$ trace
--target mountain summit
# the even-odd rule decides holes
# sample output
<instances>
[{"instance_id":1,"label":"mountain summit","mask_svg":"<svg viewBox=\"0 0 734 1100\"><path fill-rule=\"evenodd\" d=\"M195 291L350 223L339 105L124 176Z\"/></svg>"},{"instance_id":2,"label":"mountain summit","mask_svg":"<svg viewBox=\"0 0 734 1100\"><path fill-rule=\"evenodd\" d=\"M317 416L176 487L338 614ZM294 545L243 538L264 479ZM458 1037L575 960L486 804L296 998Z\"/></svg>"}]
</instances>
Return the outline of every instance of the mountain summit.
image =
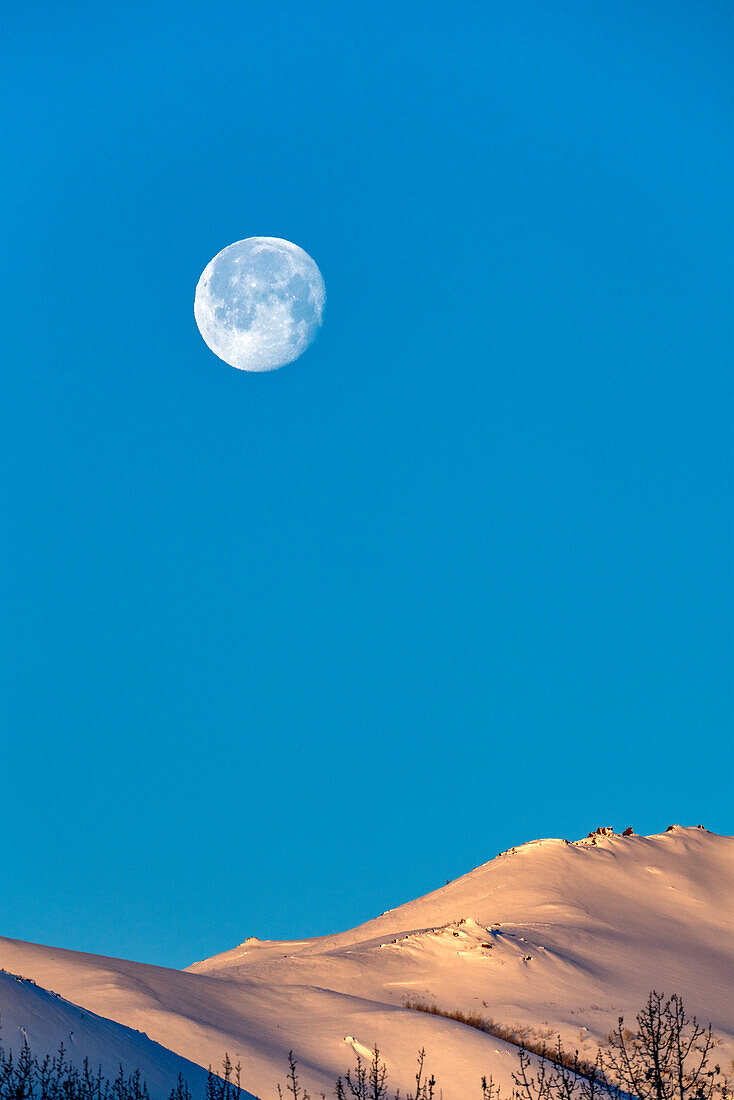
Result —
<instances>
[{"instance_id":1,"label":"mountain summit","mask_svg":"<svg viewBox=\"0 0 734 1100\"><path fill-rule=\"evenodd\" d=\"M448 1100L462 1100L476 1093L482 1073L508 1087L517 1051L508 1043L447 1018L415 1010L417 1004L489 1017L517 1039L561 1035L566 1045L590 1056L621 1014L631 1020L651 989L680 993L690 1011L713 1024L722 1044L716 1058L726 1068L734 1057L734 916L734 838L678 826L650 837L601 829L577 842L548 838L513 848L442 888L347 932L302 941L245 940L240 946L179 971L0 939L0 967L28 977L97 1015L142 1031L166 1048L201 1065L218 1064L225 1050L242 1065L245 1086L264 1100L276 1097L276 1082L283 1079L289 1049L296 1053L306 1088L331 1094L334 1079L360 1054L378 1044L386 1060L393 1085L404 1091L414 1076L415 1055L422 1046ZM0 1012L5 1016L5 986L0 986Z\"/></svg>"}]
</instances>

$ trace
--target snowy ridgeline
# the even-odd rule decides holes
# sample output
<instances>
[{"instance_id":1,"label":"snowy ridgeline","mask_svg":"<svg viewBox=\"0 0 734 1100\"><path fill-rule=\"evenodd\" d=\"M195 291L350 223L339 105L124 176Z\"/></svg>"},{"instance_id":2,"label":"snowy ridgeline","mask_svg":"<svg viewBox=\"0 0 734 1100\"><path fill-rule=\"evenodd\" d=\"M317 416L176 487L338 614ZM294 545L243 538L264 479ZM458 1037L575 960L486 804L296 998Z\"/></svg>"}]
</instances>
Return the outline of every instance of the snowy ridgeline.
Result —
<instances>
[{"instance_id":1,"label":"snowy ridgeline","mask_svg":"<svg viewBox=\"0 0 734 1100\"><path fill-rule=\"evenodd\" d=\"M196 1096L201 1094L197 1070L172 1051L203 1066L220 1064L224 1052L243 1064L243 1083L262 1100L277 1100L277 1081L286 1082L288 1051L295 1051L303 1084L314 1094L332 1095L334 1080L377 1042L384 1056L393 1086L404 1094L414 1083L416 1051L425 1046L428 1065L442 1084L444 1100L468 1100L486 1073L508 1094L517 1065L517 1041L536 1043L560 1033L566 1047L590 1059L621 1013L631 1021L652 988L681 994L689 1011L712 1023L721 1040L716 1059L728 1067L734 1058L734 928L729 917L734 890L734 840L696 828L676 828L657 836L620 835L603 828L581 842L539 841L513 849L442 888L342 934L287 943L250 938L231 951L196 964L184 972L0 939L0 965L61 993L85 1011L4 976L0 989L4 1039L24 1026L34 1046L73 1045L115 1072L119 1063L140 1068L155 1096L167 1095L180 1069ZM494 1021L492 1034L416 1010L420 1005Z\"/></svg>"}]
</instances>

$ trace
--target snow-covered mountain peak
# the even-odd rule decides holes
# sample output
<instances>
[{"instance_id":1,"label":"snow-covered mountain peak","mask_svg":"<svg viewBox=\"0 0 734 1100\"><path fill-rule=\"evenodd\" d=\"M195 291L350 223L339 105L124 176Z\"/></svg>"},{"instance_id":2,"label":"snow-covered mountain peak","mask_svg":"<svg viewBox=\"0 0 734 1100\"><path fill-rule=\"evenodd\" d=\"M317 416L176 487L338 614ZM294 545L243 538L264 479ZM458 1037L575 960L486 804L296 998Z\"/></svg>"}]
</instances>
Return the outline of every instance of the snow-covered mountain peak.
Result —
<instances>
[{"instance_id":1,"label":"snow-covered mountain peak","mask_svg":"<svg viewBox=\"0 0 734 1100\"><path fill-rule=\"evenodd\" d=\"M718 1030L722 1065L734 1060L734 1015L731 976L734 972L734 839L696 827L674 827L652 837L601 827L577 842L552 837L516 846L444 886L350 930L317 938L279 942L250 937L237 947L178 971L0 939L0 966L28 975L93 1013L147 1033L160 1044L203 1065L218 1064L224 1051L243 1063L246 1087L265 1100L276 1096L276 1081L283 1078L289 1049L294 1049L310 1091L330 1094L334 1079L347 1068L355 1051L381 1046L393 1083L404 1091L413 1079L416 1050L424 1046L447 1100L468 1100L484 1072L509 1087L517 1053L512 1045L449 1019L416 1011L417 1004L493 1018L511 1037L561 1035L568 1046L590 1056L620 1014L632 1018L652 988L682 994L688 1008Z\"/></svg>"}]
</instances>

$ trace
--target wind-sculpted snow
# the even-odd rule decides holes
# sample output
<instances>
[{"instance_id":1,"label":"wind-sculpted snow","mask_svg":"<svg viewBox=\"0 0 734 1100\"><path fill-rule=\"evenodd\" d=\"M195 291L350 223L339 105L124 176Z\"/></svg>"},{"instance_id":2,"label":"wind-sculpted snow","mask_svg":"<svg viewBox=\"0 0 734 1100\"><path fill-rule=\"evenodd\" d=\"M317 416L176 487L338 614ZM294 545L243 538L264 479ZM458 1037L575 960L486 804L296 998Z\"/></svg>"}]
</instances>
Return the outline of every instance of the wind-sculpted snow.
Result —
<instances>
[{"instance_id":1,"label":"wind-sculpted snow","mask_svg":"<svg viewBox=\"0 0 734 1100\"><path fill-rule=\"evenodd\" d=\"M274 1097L292 1047L301 1065L303 1081L313 1092L331 1094L334 1078L353 1062L355 1050L380 1045L394 1085L404 1093L413 1078L416 1052L424 1045L447 1100L472 1100L483 1074L491 1074L509 1092L516 1049L457 1022L405 1008L406 1001L492 1017L519 1037L562 1034L566 1046L589 1056L622 1014L631 1019L653 988L682 994L688 1010L714 1025L722 1040L717 1057L727 1068L734 1056L734 1008L730 975L734 973L734 928L730 911L734 890L734 839L688 828L648 837L597 834L581 842L539 841L516 848L436 891L348 932L309 940L278 942L253 939L180 972L0 939L0 965L22 972L102 1015L143 1030L163 1045L204 1065L218 1064L224 1051L243 1062L245 1085L265 1100Z\"/></svg>"}]
</instances>

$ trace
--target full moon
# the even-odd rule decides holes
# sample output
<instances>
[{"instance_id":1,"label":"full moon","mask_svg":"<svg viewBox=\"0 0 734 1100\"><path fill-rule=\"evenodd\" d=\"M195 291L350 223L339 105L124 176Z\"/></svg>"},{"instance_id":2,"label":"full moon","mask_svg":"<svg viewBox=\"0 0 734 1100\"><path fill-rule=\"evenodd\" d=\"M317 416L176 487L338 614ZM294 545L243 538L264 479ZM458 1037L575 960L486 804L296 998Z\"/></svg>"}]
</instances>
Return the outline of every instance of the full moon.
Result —
<instances>
[{"instance_id":1,"label":"full moon","mask_svg":"<svg viewBox=\"0 0 734 1100\"><path fill-rule=\"evenodd\" d=\"M314 340L321 326L326 295L324 280L316 264L304 250L289 241L270 237L251 237L229 245L217 254L204 269L196 288L194 306L195 319L202 337L211 350L226 363L241 370L261 372L274 370L296 360Z\"/></svg>"}]
</instances>

